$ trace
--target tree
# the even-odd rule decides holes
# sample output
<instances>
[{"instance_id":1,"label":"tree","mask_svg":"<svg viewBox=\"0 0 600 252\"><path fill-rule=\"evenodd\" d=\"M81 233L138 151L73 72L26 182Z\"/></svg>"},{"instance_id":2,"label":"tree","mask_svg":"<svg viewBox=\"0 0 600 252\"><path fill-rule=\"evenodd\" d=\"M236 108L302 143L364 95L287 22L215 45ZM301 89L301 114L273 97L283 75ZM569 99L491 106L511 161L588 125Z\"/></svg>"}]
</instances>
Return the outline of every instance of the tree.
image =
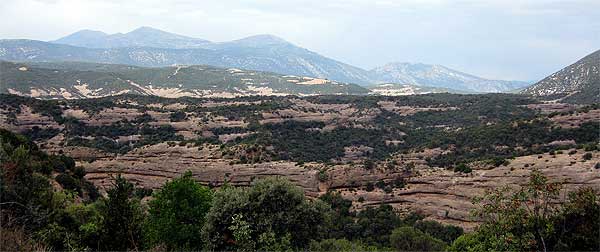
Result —
<instances>
[{"instance_id":1,"label":"tree","mask_svg":"<svg viewBox=\"0 0 600 252\"><path fill-rule=\"evenodd\" d=\"M352 201L343 198L340 193L332 192L328 192L319 198L331 207L332 211L331 219L332 219L331 225L328 229L326 236L329 238L334 238L338 239L341 238L354 239L359 237L359 226L354 222L355 213L350 211L350 209L352 206Z\"/></svg>"},{"instance_id":2,"label":"tree","mask_svg":"<svg viewBox=\"0 0 600 252\"><path fill-rule=\"evenodd\" d=\"M596 194L590 189L582 189L570 195L569 201L561 205L555 204L559 199L561 184L556 182L551 182L540 172L536 170L531 172L528 184L516 191L512 191L508 188L504 188L493 191L489 191L474 202L480 205L475 214L484 222L475 232L461 236L450 247L449 251L480 251L485 250L508 251L516 251L535 250L539 251L562 250L598 250L600 246L597 238L599 234L598 227L600 223L600 206Z\"/></svg>"},{"instance_id":3,"label":"tree","mask_svg":"<svg viewBox=\"0 0 600 252\"><path fill-rule=\"evenodd\" d=\"M153 199L149 203L148 217L144 226L144 235L149 247L155 245L162 244L166 245L169 250L201 250L203 243L201 237L201 229L204 224L205 216L210 209L212 198L212 193L210 189L197 183L192 177L192 172L187 172L182 176L166 183L160 190L153 195Z\"/></svg>"},{"instance_id":4,"label":"tree","mask_svg":"<svg viewBox=\"0 0 600 252\"><path fill-rule=\"evenodd\" d=\"M37 229L44 225L51 211L49 203L52 199L53 195L51 185L46 177L34 171L32 165L34 158L31 151L24 145L14 148L8 143L0 142L0 148L7 150L7 157L0 165L1 178L0 181L0 196L1 210L5 225L22 225L26 228L26 232L32 231Z\"/></svg>"},{"instance_id":5,"label":"tree","mask_svg":"<svg viewBox=\"0 0 600 252\"><path fill-rule=\"evenodd\" d=\"M357 220L356 222L359 227L360 239L369 244L375 244L379 246L385 247L389 245L389 235L394 229L403 225L404 223L402 219L397 215L392 206L388 205L382 205L376 208L369 207L361 211L357 215Z\"/></svg>"},{"instance_id":6,"label":"tree","mask_svg":"<svg viewBox=\"0 0 600 252\"><path fill-rule=\"evenodd\" d=\"M463 229L459 227L451 225L444 225L438 222L429 220L422 220L416 222L414 226L417 229L423 232L432 236L433 237L441 240L448 244L452 242L463 234Z\"/></svg>"},{"instance_id":7,"label":"tree","mask_svg":"<svg viewBox=\"0 0 600 252\"><path fill-rule=\"evenodd\" d=\"M506 187L493 191L489 191L482 197L476 198L475 203L480 206L475 215L484 221L478 231L482 236L473 236L481 240L483 246L495 250L536 250L547 251L546 239L551 231L551 218L556 210L552 203L558 199L559 191L561 187L561 183L549 183L540 171L534 170L530 175L528 184L515 192L511 192L510 188Z\"/></svg>"},{"instance_id":8,"label":"tree","mask_svg":"<svg viewBox=\"0 0 600 252\"><path fill-rule=\"evenodd\" d=\"M109 190L105 205L102 227L102 232L100 246L103 250L123 251L130 249L136 250L141 249L140 243L141 237L141 227L143 216L139 204L132 196L134 190L134 186L119 174L115 179L113 183L113 187Z\"/></svg>"},{"instance_id":9,"label":"tree","mask_svg":"<svg viewBox=\"0 0 600 252\"><path fill-rule=\"evenodd\" d=\"M93 245L98 242L97 229L89 227L98 221L97 211L83 211L91 208L84 207L84 203L75 203L76 199L87 201L85 193L80 195L68 190L62 190L51 185L58 183L66 185L64 178L67 178L70 185L83 184L86 188L77 188L77 192L87 192L87 197L96 188L82 177L75 178L65 173L74 170L75 164L72 159L64 156L49 155L39 150L37 146L22 136L0 129L0 213L2 220L2 236L6 233L9 238L2 241L1 248L9 248L26 240L35 240L34 244L42 244L49 250L83 250L87 248L99 248ZM14 241L6 243L3 242L11 239L11 235L18 235L22 237L12 237ZM26 245L19 250L28 250Z\"/></svg>"},{"instance_id":10,"label":"tree","mask_svg":"<svg viewBox=\"0 0 600 252\"><path fill-rule=\"evenodd\" d=\"M341 252L364 251L377 251L377 248L372 246L368 246L356 241L349 241L345 239L328 239L320 241L311 241L309 247L309 251L320 251L325 252L334 251Z\"/></svg>"},{"instance_id":11,"label":"tree","mask_svg":"<svg viewBox=\"0 0 600 252\"><path fill-rule=\"evenodd\" d=\"M202 235L206 248L210 250L226 250L231 251L242 246L236 243L236 237L234 237L235 228L241 225L250 225L243 213L247 213L248 193L241 188L228 186L227 185L215 192L212 206L206 216L205 224L202 229ZM251 240L252 230L245 230L247 236L246 240ZM255 248L252 244L251 249Z\"/></svg>"},{"instance_id":12,"label":"tree","mask_svg":"<svg viewBox=\"0 0 600 252\"><path fill-rule=\"evenodd\" d=\"M207 248L213 250L257 250L303 248L313 239L319 239L326 231L324 230L329 221L328 217L330 210L328 206L319 200L310 200L306 199L301 189L293 185L289 181L279 178L269 178L256 181L251 187L246 189L226 187L215 193L213 204L206 217L206 223L202 231ZM252 240L252 244L247 243Z\"/></svg>"},{"instance_id":13,"label":"tree","mask_svg":"<svg viewBox=\"0 0 600 252\"><path fill-rule=\"evenodd\" d=\"M472 172L472 169L470 167L463 163L461 163L457 165L454 169L455 172L470 173Z\"/></svg>"},{"instance_id":14,"label":"tree","mask_svg":"<svg viewBox=\"0 0 600 252\"><path fill-rule=\"evenodd\" d=\"M185 112L181 111L175 111L177 112L172 112L169 117L171 122L178 122L186 120L187 116Z\"/></svg>"},{"instance_id":15,"label":"tree","mask_svg":"<svg viewBox=\"0 0 600 252\"><path fill-rule=\"evenodd\" d=\"M582 188L569 194L569 200L565 205L560 214L554 221L555 232L551 236L552 250L559 251L600 251L600 199L595 191L590 188Z\"/></svg>"},{"instance_id":16,"label":"tree","mask_svg":"<svg viewBox=\"0 0 600 252\"><path fill-rule=\"evenodd\" d=\"M390 236L390 243L391 247L397 250L402 251L443 251L447 245L444 242L418 230L412 227L405 226L400 228L394 229Z\"/></svg>"},{"instance_id":17,"label":"tree","mask_svg":"<svg viewBox=\"0 0 600 252\"><path fill-rule=\"evenodd\" d=\"M495 251L491 247L495 247L494 243L495 244L502 242L498 237L493 236L489 237L485 237L481 232L478 231L470 233L464 234L456 239L447 250L451 252L468 252L491 251Z\"/></svg>"}]
</instances>

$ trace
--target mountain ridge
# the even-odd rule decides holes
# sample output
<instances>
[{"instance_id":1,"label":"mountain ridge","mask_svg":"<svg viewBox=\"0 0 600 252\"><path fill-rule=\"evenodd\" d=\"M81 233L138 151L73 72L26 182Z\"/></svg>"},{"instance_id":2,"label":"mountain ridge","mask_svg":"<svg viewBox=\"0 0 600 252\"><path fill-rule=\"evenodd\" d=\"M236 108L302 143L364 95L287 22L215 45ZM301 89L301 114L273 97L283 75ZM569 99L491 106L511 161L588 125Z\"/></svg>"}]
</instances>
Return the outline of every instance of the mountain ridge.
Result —
<instances>
[{"instance_id":1,"label":"mountain ridge","mask_svg":"<svg viewBox=\"0 0 600 252\"><path fill-rule=\"evenodd\" d=\"M600 103L600 50L597 50L589 54L574 63L567 66L541 80L535 84L521 91L521 93L539 97L544 97L572 103Z\"/></svg>"},{"instance_id":2,"label":"mountain ridge","mask_svg":"<svg viewBox=\"0 0 600 252\"><path fill-rule=\"evenodd\" d=\"M441 88L447 88L466 91L479 92L505 92L520 88L529 85L527 82L515 81L491 80L469 74L436 64L433 65L421 63L391 62L371 70L372 74L378 77L379 82L389 82Z\"/></svg>"},{"instance_id":3,"label":"mountain ridge","mask_svg":"<svg viewBox=\"0 0 600 252\"><path fill-rule=\"evenodd\" d=\"M18 40L0 40L0 59L10 61L77 61L134 65L150 67L167 66L177 64L195 65L200 64L221 67L230 67L292 75L307 76L363 85L387 83L405 84L459 90L465 92L507 92L526 86L526 82L490 80L447 68L440 65L414 64L423 69L410 72L400 71L389 66L408 63L394 62L369 70L347 64L295 45L279 37L268 34L261 34L230 41L214 43L206 40L183 36L148 27L141 27L127 33L107 34L99 31L83 30L50 42L36 42L23 40L20 46ZM63 45L74 46L69 48Z\"/></svg>"},{"instance_id":4,"label":"mountain ridge","mask_svg":"<svg viewBox=\"0 0 600 252\"><path fill-rule=\"evenodd\" d=\"M299 47L284 45L269 47L231 47L221 44L209 49L200 48L186 49L153 48L149 47L121 48L92 48L80 47L34 40L0 40L0 60L13 61L77 61L116 64L124 64L151 67L167 66L177 64L196 65L200 64L221 67L230 67L253 70L330 79L349 83L366 84L370 82L365 70L328 58Z\"/></svg>"},{"instance_id":5,"label":"mountain ridge","mask_svg":"<svg viewBox=\"0 0 600 252\"><path fill-rule=\"evenodd\" d=\"M198 48L203 48L203 46L211 42L207 40L185 36L160 30L151 27L143 26L126 33L120 33L108 34L101 31L97 31L85 29L55 40L47 41L51 43L64 44L74 46L92 48L109 48L132 47L142 47L165 48L181 49Z\"/></svg>"},{"instance_id":6,"label":"mountain ridge","mask_svg":"<svg viewBox=\"0 0 600 252\"><path fill-rule=\"evenodd\" d=\"M315 78L298 76L285 76L279 74L231 68L220 68L202 65L183 65L153 68L124 65L74 62L51 63L47 62L29 63L17 63L5 61L0 61L0 93L5 93L42 98L63 98L67 99L86 98L95 98L125 94L152 95L171 98L187 96L192 97L234 97L260 95L277 96L296 95L300 96L330 94L360 95L367 94L369 90L354 84L349 84Z\"/></svg>"}]
</instances>

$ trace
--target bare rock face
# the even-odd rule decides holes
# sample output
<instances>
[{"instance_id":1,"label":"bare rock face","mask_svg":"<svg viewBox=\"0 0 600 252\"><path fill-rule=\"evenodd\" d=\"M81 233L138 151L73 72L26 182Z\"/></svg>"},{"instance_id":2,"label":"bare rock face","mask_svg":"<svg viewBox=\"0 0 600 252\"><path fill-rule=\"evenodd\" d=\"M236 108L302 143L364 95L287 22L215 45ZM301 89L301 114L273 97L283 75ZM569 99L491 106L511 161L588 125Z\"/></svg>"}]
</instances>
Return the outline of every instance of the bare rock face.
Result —
<instances>
[{"instance_id":1,"label":"bare rock face","mask_svg":"<svg viewBox=\"0 0 600 252\"><path fill-rule=\"evenodd\" d=\"M309 197L317 197L330 190L339 191L345 197L354 201L356 209L383 204L389 204L402 211L416 211L440 222L462 226L468 230L477 225L477 221L471 217L470 212L474 207L471 201L476 196L482 195L485 191L506 186L516 188L527 183L530 172L534 169L539 169L553 181L560 181L564 183L565 193L582 186L590 186L600 191L600 170L594 168L595 164L600 161L600 152L595 151L591 160L583 160L583 150L571 155L565 153L553 155L548 154L519 157L511 161L509 165L486 170L474 170L470 175L437 168L428 167L417 159L406 158L400 162L398 168L390 169L381 164L369 170L359 165L340 165L326 166L322 164L312 163L301 165L291 162L282 161L251 164L231 164L231 160L222 158L216 146L206 145L202 147L180 146L171 146L164 143L140 148L123 155L99 157L95 162L78 162L87 172L86 178L101 188L110 186L111 177L119 173L141 187L157 189L167 181L189 171L193 173L194 178L204 185L220 186L226 183L236 186L249 186L253 180L270 176L282 176L301 187ZM389 185L400 179L405 181L405 185L384 189L376 186L368 192L368 185L378 182ZM410 171L403 168L406 163L416 164L414 169ZM326 179L319 178L319 173L323 169L327 175Z\"/></svg>"},{"instance_id":2,"label":"bare rock face","mask_svg":"<svg viewBox=\"0 0 600 252\"><path fill-rule=\"evenodd\" d=\"M226 183L236 186L248 186L255 179L270 176L283 176L304 189L308 195L319 196L319 184L316 178L317 171L297 166L290 162L274 162L255 164L230 164L231 160L219 159L216 149L208 147L201 149L196 147L174 146L170 147L165 143L155 145L141 148L121 156L106 158L101 158L91 163L85 162L78 163L87 170L86 178L102 188L110 185L111 176L120 173L125 177L142 187L155 189L160 187L168 180L180 176L187 171L191 171L196 179L203 185L220 186Z\"/></svg>"},{"instance_id":3,"label":"bare rock face","mask_svg":"<svg viewBox=\"0 0 600 252\"><path fill-rule=\"evenodd\" d=\"M594 151L591 160L583 160L584 152L580 151L575 154L562 154L552 155L548 154L525 156L519 157L511 161L509 165L487 170L475 170L470 174L464 174L441 169L427 168L423 170L418 170L419 174L408 178L406 188L396 188L389 194L379 189L369 192L362 189L354 190L341 190L344 196L357 202L364 201L359 207L383 204L390 204L399 209L421 212L430 218L446 223L450 223L472 229L477 223L468 212L474 208L471 202L474 197L481 195L487 190L491 190L507 186L514 188L525 185L532 170L537 168L552 181L559 181L563 183L565 194L583 186L589 186L600 192L600 170L593 168L600 160L600 152Z\"/></svg>"}]
</instances>

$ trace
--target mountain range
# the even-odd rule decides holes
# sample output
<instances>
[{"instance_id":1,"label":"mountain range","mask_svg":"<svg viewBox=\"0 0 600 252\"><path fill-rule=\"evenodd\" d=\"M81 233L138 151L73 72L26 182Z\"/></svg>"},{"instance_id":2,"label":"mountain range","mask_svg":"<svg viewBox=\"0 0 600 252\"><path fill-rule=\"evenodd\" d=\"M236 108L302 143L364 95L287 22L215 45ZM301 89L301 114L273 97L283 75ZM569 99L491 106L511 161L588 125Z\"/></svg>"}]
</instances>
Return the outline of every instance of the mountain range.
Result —
<instances>
[{"instance_id":1,"label":"mountain range","mask_svg":"<svg viewBox=\"0 0 600 252\"><path fill-rule=\"evenodd\" d=\"M273 35L259 35L226 42L216 42L174 34L148 27L142 27L127 33L107 34L99 31L83 30L50 42L30 40L0 40L0 60L49 62L56 61L77 61L133 65L149 67L160 67L178 64L193 65L210 65L218 67L234 68L327 79L341 82L368 85L384 83L391 83L451 89L466 92L507 92L527 86L527 82L513 81L490 80L436 65L401 63L391 63L371 70L367 70L337 61L293 44Z\"/></svg>"},{"instance_id":2,"label":"mountain range","mask_svg":"<svg viewBox=\"0 0 600 252\"><path fill-rule=\"evenodd\" d=\"M464 92L507 92L528 86L528 82L516 81L490 80L454 70L440 65L431 65L419 63L389 63L383 66L371 70L371 74L377 83L391 83L410 84L420 86L426 86L449 89L450 90L458 90Z\"/></svg>"},{"instance_id":3,"label":"mountain range","mask_svg":"<svg viewBox=\"0 0 600 252\"><path fill-rule=\"evenodd\" d=\"M125 34L121 33L111 34L107 34L101 31L83 30L76 32L67 36L50 42L82 47L95 48L109 48L132 47L175 48L173 49L194 48L199 48L212 43L209 41L170 33L148 27L141 27Z\"/></svg>"},{"instance_id":4,"label":"mountain range","mask_svg":"<svg viewBox=\"0 0 600 252\"><path fill-rule=\"evenodd\" d=\"M521 93L541 97L549 98L565 102L576 103L600 103L600 49L588 55L574 63L554 73L535 84L521 91Z\"/></svg>"}]
</instances>

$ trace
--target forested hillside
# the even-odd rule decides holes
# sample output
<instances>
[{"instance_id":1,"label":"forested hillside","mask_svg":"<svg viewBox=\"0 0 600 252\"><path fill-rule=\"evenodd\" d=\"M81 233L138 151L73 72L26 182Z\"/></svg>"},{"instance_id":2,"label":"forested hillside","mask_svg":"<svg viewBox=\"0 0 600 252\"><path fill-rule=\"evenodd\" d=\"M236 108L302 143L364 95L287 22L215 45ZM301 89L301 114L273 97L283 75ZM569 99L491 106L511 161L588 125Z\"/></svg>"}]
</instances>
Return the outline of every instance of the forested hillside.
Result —
<instances>
[{"instance_id":1,"label":"forested hillside","mask_svg":"<svg viewBox=\"0 0 600 252\"><path fill-rule=\"evenodd\" d=\"M153 68L119 65L75 62L51 63L22 63L0 62L0 92L44 98L91 98L122 94L156 95L166 97L180 97L184 96L199 97L230 97L256 95L307 95L330 94L367 94L368 90L357 85L299 76L285 76L271 73L213 67L200 65Z\"/></svg>"}]
</instances>

